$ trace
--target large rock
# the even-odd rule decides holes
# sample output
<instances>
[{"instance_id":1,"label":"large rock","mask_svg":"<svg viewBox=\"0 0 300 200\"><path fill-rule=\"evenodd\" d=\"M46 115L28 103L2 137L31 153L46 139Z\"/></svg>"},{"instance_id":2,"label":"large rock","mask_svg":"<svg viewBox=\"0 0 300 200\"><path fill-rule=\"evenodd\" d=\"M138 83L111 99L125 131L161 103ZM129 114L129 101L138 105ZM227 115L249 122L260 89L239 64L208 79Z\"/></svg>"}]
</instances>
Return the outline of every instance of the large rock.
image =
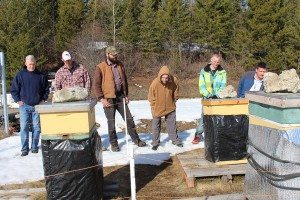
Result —
<instances>
[{"instance_id":1,"label":"large rock","mask_svg":"<svg viewBox=\"0 0 300 200\"><path fill-rule=\"evenodd\" d=\"M268 72L264 74L264 81L263 79L264 90L265 92L270 93L274 92L279 91L281 90L281 86L280 84L279 77L276 73L270 72Z\"/></svg>"},{"instance_id":2,"label":"large rock","mask_svg":"<svg viewBox=\"0 0 300 200\"><path fill-rule=\"evenodd\" d=\"M227 86L221 90L218 94L220 98L233 98L237 96L237 92L235 91L233 86L231 85L229 85Z\"/></svg>"},{"instance_id":3,"label":"large rock","mask_svg":"<svg viewBox=\"0 0 300 200\"><path fill-rule=\"evenodd\" d=\"M264 82L263 80L264 87L264 91L268 93L284 91L285 92L290 92L295 93L300 92L300 79L295 69L291 69L289 70L285 70L278 76L276 73L268 72L264 75Z\"/></svg>"},{"instance_id":4,"label":"large rock","mask_svg":"<svg viewBox=\"0 0 300 200\"><path fill-rule=\"evenodd\" d=\"M289 92L297 93L299 89L300 81L300 79L295 69L289 69L291 70L286 70L282 72L279 76L280 82L282 85L282 90L285 90Z\"/></svg>"},{"instance_id":5,"label":"large rock","mask_svg":"<svg viewBox=\"0 0 300 200\"><path fill-rule=\"evenodd\" d=\"M86 88L78 87L74 87L70 88L66 88L56 91L53 95L52 101L53 103L58 102L67 102L76 101L85 100L88 96L88 92Z\"/></svg>"}]
</instances>

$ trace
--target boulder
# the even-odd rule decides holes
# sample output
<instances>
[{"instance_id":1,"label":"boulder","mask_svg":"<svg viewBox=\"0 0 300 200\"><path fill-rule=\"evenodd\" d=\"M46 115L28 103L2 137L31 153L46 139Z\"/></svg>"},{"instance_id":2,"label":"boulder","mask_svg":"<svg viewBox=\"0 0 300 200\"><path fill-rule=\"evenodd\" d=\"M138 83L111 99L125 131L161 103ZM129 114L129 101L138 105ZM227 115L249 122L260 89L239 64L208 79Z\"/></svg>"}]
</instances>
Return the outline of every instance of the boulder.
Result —
<instances>
[{"instance_id":1,"label":"boulder","mask_svg":"<svg viewBox=\"0 0 300 200\"><path fill-rule=\"evenodd\" d=\"M264 88L264 91L268 93L270 93L274 92L279 91L281 90L281 86L279 81L279 77L276 73L270 72L268 72L264 74L263 84Z\"/></svg>"},{"instance_id":2,"label":"boulder","mask_svg":"<svg viewBox=\"0 0 300 200\"><path fill-rule=\"evenodd\" d=\"M84 100L88 97L88 92L86 88L78 87L74 87L70 88L66 88L59 90L55 92L54 92L52 100L53 103L58 102L68 102Z\"/></svg>"},{"instance_id":3,"label":"boulder","mask_svg":"<svg viewBox=\"0 0 300 200\"><path fill-rule=\"evenodd\" d=\"M219 95L220 98L233 98L237 96L237 92L235 91L233 86L231 85L229 85L227 86L220 91L218 95Z\"/></svg>"},{"instance_id":4,"label":"boulder","mask_svg":"<svg viewBox=\"0 0 300 200\"><path fill-rule=\"evenodd\" d=\"M278 74L272 72L268 72L264 75L264 79L263 83L264 87L264 91L268 93L279 92L290 92L295 93L300 92L300 79L295 69L291 69L289 70L284 70L280 75L276 75Z\"/></svg>"}]
</instances>

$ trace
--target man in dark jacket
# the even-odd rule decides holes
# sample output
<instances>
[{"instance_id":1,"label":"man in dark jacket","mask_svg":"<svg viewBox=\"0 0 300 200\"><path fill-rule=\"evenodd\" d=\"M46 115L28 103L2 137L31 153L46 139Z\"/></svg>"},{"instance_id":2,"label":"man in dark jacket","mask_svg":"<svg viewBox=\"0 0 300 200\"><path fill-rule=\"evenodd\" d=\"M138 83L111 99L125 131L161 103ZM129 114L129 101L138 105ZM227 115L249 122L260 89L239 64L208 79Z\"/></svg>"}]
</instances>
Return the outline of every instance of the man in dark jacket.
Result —
<instances>
[{"instance_id":1,"label":"man in dark jacket","mask_svg":"<svg viewBox=\"0 0 300 200\"><path fill-rule=\"evenodd\" d=\"M245 74L241 79L239 83L238 90L238 97L240 98L244 98L245 96L245 92L248 91L262 91L263 89L263 81L264 75L267 71L266 63L262 62L259 62L256 66L255 71L250 71Z\"/></svg>"},{"instance_id":2,"label":"man in dark jacket","mask_svg":"<svg viewBox=\"0 0 300 200\"><path fill-rule=\"evenodd\" d=\"M20 126L21 146L22 144L21 152L22 152L21 156L25 156L28 155L29 149L29 123L32 122L32 132L31 153L38 153L38 148L40 132L40 121L39 114L35 110L34 106L39 104L41 102L47 100L49 92L48 83L47 77L38 71L36 69L36 60L34 56L28 55L25 60L25 67L14 77L12 85L11 92L13 98L15 102L19 104L20 118Z\"/></svg>"},{"instance_id":3,"label":"man in dark jacket","mask_svg":"<svg viewBox=\"0 0 300 200\"><path fill-rule=\"evenodd\" d=\"M110 46L106 48L106 59L96 66L94 77L93 86L94 92L99 102L101 102L107 119L108 127L109 139L111 146L111 150L115 152L120 151L118 144L118 140L115 127L115 115L117 110L120 113L123 119L125 119L125 113L126 112L128 132L132 140L137 146L142 147L146 146L145 142L139 139L131 113L127 105L129 103L128 92L128 86L127 79L124 66L117 58L118 52L114 46ZM125 112L124 112L123 100L124 98L126 103L125 107Z\"/></svg>"}]
</instances>

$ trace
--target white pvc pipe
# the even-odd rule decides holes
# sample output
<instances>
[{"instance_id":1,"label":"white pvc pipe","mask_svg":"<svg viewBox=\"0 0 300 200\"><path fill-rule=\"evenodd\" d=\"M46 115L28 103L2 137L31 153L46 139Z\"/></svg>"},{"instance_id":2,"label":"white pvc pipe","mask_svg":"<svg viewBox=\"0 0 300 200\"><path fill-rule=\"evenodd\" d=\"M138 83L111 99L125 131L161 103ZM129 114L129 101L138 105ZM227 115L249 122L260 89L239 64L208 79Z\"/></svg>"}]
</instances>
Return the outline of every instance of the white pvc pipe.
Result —
<instances>
[{"instance_id":1,"label":"white pvc pipe","mask_svg":"<svg viewBox=\"0 0 300 200\"><path fill-rule=\"evenodd\" d=\"M5 69L4 58L4 53L2 52L0 52L0 57L1 75L2 75L1 79L2 87L2 100L3 110L4 122L5 132L8 137L9 134L9 126L8 113L7 102L6 85Z\"/></svg>"},{"instance_id":2,"label":"white pvc pipe","mask_svg":"<svg viewBox=\"0 0 300 200\"><path fill-rule=\"evenodd\" d=\"M127 121L126 106L126 102L125 98L123 98L123 102L124 112L124 116L125 126L125 130L126 138L125 136L126 141L127 155L129 155L129 149L128 138L128 134Z\"/></svg>"},{"instance_id":3,"label":"white pvc pipe","mask_svg":"<svg viewBox=\"0 0 300 200\"><path fill-rule=\"evenodd\" d=\"M133 146L131 143L130 148L130 175L131 191L131 200L136 200L136 188L135 171L134 154L133 150Z\"/></svg>"}]
</instances>

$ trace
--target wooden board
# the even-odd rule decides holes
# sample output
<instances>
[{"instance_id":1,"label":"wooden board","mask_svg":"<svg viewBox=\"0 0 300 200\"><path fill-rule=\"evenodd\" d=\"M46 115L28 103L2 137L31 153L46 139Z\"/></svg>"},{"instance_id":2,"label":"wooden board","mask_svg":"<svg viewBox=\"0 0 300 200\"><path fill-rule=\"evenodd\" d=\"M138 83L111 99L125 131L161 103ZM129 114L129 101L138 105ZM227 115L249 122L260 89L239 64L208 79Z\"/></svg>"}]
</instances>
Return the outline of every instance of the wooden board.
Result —
<instances>
[{"instance_id":1,"label":"wooden board","mask_svg":"<svg viewBox=\"0 0 300 200\"><path fill-rule=\"evenodd\" d=\"M203 114L206 115L248 115L248 104L240 104L236 105L228 105L210 106L203 106Z\"/></svg>"},{"instance_id":2,"label":"wooden board","mask_svg":"<svg viewBox=\"0 0 300 200\"><path fill-rule=\"evenodd\" d=\"M202 99L202 105L204 106L208 106L225 105L233 105L244 104L248 104L249 102L249 100L244 98L232 98L228 99Z\"/></svg>"},{"instance_id":3,"label":"wooden board","mask_svg":"<svg viewBox=\"0 0 300 200\"><path fill-rule=\"evenodd\" d=\"M215 163L207 161L204 157L204 155L188 154L190 155L182 155L178 154L177 157L183 169L184 174L186 181L188 187L195 187L195 178L198 177L205 177L224 176L228 176L240 174L245 174L246 170L246 164L224 165L216 165Z\"/></svg>"},{"instance_id":4,"label":"wooden board","mask_svg":"<svg viewBox=\"0 0 300 200\"><path fill-rule=\"evenodd\" d=\"M223 161L216 162L215 164L219 166L226 165L230 165L243 164L247 164L247 159L245 158L246 159L237 160Z\"/></svg>"},{"instance_id":5,"label":"wooden board","mask_svg":"<svg viewBox=\"0 0 300 200\"><path fill-rule=\"evenodd\" d=\"M249 116L249 124L251 124L266 127L275 129L280 130L288 130L299 129L300 127L300 123L298 124L283 124L277 123L273 121L256 116L250 115Z\"/></svg>"},{"instance_id":6,"label":"wooden board","mask_svg":"<svg viewBox=\"0 0 300 200\"><path fill-rule=\"evenodd\" d=\"M283 108L291 108L300 107L300 93L292 94L294 93L266 93L262 91L258 92L247 92L245 96L248 99L251 101L259 103L266 104L272 106Z\"/></svg>"}]
</instances>

